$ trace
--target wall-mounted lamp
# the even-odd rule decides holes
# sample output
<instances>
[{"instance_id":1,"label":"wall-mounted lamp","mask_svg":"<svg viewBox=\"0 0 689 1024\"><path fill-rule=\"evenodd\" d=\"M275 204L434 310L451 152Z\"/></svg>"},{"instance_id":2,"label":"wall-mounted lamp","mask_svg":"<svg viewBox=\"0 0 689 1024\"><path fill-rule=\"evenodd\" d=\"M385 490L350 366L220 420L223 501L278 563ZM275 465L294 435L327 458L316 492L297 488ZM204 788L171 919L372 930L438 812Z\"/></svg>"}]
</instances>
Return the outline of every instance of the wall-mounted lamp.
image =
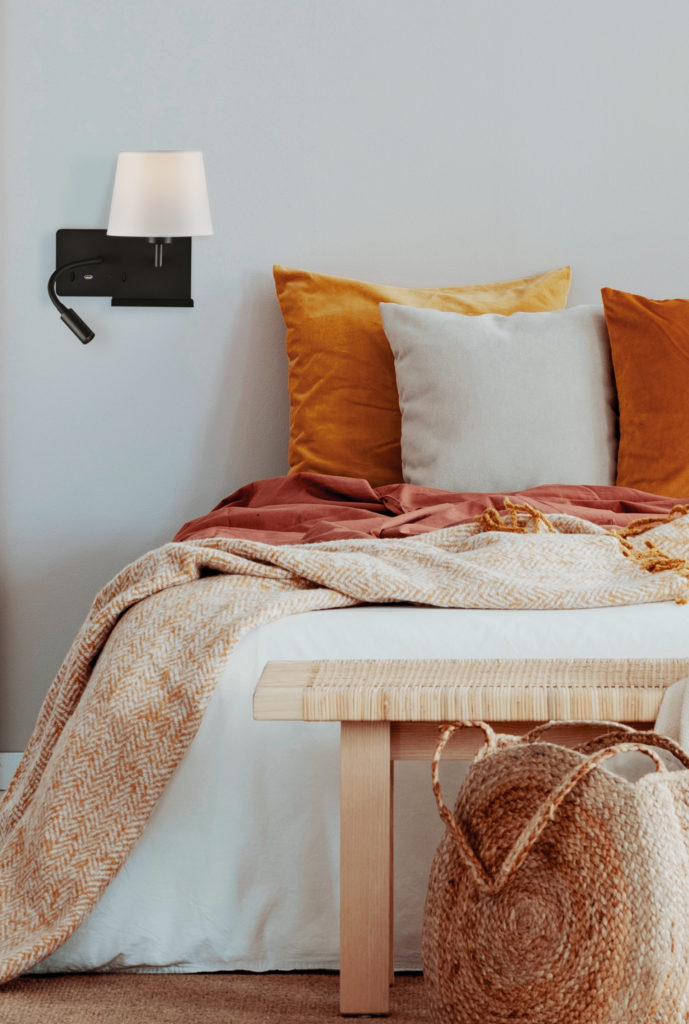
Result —
<instances>
[{"instance_id":1,"label":"wall-mounted lamp","mask_svg":"<svg viewBox=\"0 0 689 1024\"><path fill-rule=\"evenodd\" d=\"M158 306L193 306L191 295L191 237L213 234L202 153L189 151L121 152L118 157L108 229L59 229L56 234L56 268L48 283L49 296L66 324L85 345L95 335L72 309L60 302L56 293L66 296L80 295L111 296L113 305Z\"/></svg>"}]
</instances>

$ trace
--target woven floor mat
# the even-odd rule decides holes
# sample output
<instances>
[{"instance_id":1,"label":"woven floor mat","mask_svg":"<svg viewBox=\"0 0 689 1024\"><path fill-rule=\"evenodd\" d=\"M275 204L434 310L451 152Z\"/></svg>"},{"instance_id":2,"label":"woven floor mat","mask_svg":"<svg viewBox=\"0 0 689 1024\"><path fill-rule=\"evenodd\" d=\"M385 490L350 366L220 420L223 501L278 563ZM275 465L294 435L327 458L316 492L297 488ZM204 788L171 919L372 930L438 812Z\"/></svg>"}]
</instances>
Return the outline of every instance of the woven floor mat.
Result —
<instances>
[{"instance_id":1,"label":"woven floor mat","mask_svg":"<svg viewBox=\"0 0 689 1024\"><path fill-rule=\"evenodd\" d=\"M86 974L19 978L0 987L0 1021L5 1024L173 1024L341 1024L338 1008L339 975L330 973L225 973L221 974ZM428 1021L421 975L397 976L391 995L390 1022L412 1022L419 1024Z\"/></svg>"}]
</instances>

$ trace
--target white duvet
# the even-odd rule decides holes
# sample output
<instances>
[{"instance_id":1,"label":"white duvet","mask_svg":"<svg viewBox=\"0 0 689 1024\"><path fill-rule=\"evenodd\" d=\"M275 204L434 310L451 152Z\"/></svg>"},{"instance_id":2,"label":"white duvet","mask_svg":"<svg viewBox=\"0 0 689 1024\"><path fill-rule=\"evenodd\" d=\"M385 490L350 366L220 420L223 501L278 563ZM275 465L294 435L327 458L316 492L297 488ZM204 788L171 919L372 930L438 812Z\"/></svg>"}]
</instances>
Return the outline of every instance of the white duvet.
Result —
<instances>
[{"instance_id":1,"label":"white duvet","mask_svg":"<svg viewBox=\"0 0 689 1024\"><path fill-rule=\"evenodd\" d=\"M253 722L252 693L266 661L324 658L567 658L574 657L647 658L689 657L689 607L663 603L568 611L482 611L394 606L357 607L299 614L259 628L241 640L230 659L198 733L157 806L137 846L92 913L65 944L33 970L40 972L103 970L184 971L338 968L339 753L338 724ZM428 869L442 830L431 792L429 764L396 763L395 812L395 963L398 969L420 969L420 934ZM448 793L463 766L449 765L443 771Z\"/></svg>"}]
</instances>

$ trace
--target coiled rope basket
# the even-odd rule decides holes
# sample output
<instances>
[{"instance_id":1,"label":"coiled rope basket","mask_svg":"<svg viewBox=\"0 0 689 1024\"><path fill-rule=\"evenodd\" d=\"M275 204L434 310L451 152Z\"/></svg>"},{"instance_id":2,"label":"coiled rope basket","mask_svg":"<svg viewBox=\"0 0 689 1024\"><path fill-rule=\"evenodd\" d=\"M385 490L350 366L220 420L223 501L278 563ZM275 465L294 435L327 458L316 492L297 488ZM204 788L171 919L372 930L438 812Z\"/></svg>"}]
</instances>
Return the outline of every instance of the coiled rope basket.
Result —
<instances>
[{"instance_id":1,"label":"coiled rope basket","mask_svg":"<svg viewBox=\"0 0 689 1024\"><path fill-rule=\"evenodd\" d=\"M542 735L552 722L520 738L498 736L484 723L460 722L443 729L433 760L433 786L440 813L447 826L432 863L425 913L422 946L424 976L433 1024L685 1024L689 1019L689 771L667 770L655 748L667 749L688 769L689 757L671 740L653 733L637 732L613 722L614 729L575 750L547 742ZM442 752L454 730L475 726L482 729L487 740L470 767L452 813L444 803L437 775ZM656 769L634 783L599 767L617 752L639 750L653 759Z\"/></svg>"}]
</instances>

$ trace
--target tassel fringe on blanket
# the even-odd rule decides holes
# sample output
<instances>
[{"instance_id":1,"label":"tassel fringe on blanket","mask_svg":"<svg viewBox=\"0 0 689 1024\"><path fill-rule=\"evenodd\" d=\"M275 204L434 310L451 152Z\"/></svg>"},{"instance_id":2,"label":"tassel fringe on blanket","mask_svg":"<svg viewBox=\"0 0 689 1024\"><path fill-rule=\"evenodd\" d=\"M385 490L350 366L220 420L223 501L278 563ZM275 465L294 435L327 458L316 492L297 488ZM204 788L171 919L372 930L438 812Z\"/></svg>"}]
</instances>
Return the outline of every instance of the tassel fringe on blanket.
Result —
<instances>
[{"instance_id":1,"label":"tassel fringe on blanket","mask_svg":"<svg viewBox=\"0 0 689 1024\"><path fill-rule=\"evenodd\" d=\"M642 549L637 548L628 538L637 537L665 523L670 523L689 513L689 505L676 505L665 517L643 517L623 528L610 530L610 534L618 538L624 556L636 562L641 569L651 573L673 571L689 580L689 559L677 556L671 556L658 549L653 541L646 540ZM504 505L505 515L495 508L488 508L474 519L478 532L505 532L522 534L537 531L543 526L548 532L557 532L548 518L539 510L527 503L516 504L505 498ZM674 599L680 604L687 603L688 597Z\"/></svg>"}]
</instances>

